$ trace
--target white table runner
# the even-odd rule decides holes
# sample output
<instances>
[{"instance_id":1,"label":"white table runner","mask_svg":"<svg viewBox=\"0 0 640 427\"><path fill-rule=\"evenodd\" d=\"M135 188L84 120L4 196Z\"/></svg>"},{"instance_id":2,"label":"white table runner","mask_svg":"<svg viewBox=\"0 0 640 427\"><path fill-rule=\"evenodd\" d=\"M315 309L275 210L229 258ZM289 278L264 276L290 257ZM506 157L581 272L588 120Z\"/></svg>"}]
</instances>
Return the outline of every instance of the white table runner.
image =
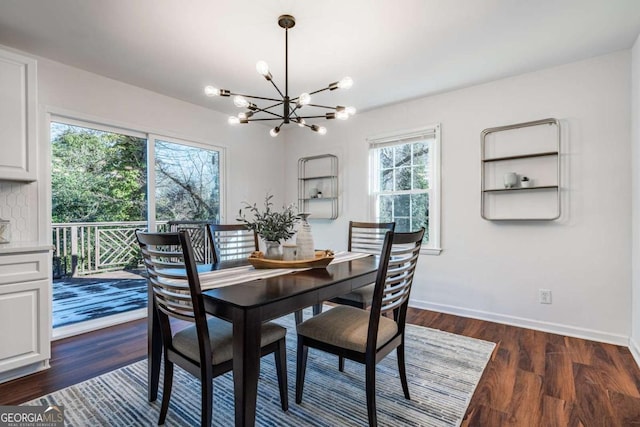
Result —
<instances>
[{"instance_id":1,"label":"white table runner","mask_svg":"<svg viewBox=\"0 0 640 427\"><path fill-rule=\"evenodd\" d=\"M269 278L300 271L308 270L311 268L255 269L252 265L232 268L200 273L201 290L207 290L256 280ZM370 254L353 252L342 251L334 254L334 260L328 265L331 265L370 256Z\"/></svg>"}]
</instances>

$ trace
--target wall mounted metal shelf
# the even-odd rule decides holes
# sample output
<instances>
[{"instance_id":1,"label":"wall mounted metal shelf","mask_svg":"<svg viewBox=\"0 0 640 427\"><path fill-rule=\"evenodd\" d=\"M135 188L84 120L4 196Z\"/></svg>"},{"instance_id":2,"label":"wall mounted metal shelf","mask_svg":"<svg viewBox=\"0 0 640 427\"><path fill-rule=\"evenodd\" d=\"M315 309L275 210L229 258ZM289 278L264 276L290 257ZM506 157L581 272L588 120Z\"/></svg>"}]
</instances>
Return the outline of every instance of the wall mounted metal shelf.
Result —
<instances>
[{"instance_id":1,"label":"wall mounted metal shelf","mask_svg":"<svg viewBox=\"0 0 640 427\"><path fill-rule=\"evenodd\" d=\"M484 129L481 134L481 217L493 221L550 221L560 218L561 212L560 158L561 148L560 141L561 137L559 121L553 118ZM522 176L534 177L535 184L525 187L517 186L506 189L503 180L504 173L516 172L519 181Z\"/></svg>"},{"instance_id":2,"label":"wall mounted metal shelf","mask_svg":"<svg viewBox=\"0 0 640 427\"><path fill-rule=\"evenodd\" d=\"M309 219L336 219L338 216L339 196L338 177L338 159L335 155L327 154L301 158L298 161L298 207L301 212L307 212L311 214Z\"/></svg>"}]
</instances>

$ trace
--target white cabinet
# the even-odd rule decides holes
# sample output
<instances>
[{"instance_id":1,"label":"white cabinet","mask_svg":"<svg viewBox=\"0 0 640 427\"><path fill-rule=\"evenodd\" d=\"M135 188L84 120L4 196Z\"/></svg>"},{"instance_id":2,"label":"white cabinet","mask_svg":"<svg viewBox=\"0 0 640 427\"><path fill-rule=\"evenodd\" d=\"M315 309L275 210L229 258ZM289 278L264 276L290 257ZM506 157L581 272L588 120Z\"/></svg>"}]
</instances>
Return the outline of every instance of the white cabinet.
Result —
<instances>
[{"instance_id":1,"label":"white cabinet","mask_svg":"<svg viewBox=\"0 0 640 427\"><path fill-rule=\"evenodd\" d=\"M0 180L27 181L36 181L36 126L37 96L36 61L30 58L0 49L0 145L2 153L0 157Z\"/></svg>"},{"instance_id":2,"label":"white cabinet","mask_svg":"<svg viewBox=\"0 0 640 427\"><path fill-rule=\"evenodd\" d=\"M36 251L24 253L0 253L0 343L0 382L7 381L48 367L50 356L51 302L49 273L50 269L50 251L41 249Z\"/></svg>"}]
</instances>

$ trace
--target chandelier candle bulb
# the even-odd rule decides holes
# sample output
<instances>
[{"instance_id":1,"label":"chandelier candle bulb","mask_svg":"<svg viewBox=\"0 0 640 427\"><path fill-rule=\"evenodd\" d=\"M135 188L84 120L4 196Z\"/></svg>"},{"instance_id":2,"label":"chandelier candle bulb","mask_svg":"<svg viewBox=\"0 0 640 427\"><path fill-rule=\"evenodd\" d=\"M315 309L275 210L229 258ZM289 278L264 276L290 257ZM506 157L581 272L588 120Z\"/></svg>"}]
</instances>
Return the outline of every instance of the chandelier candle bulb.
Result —
<instances>
[{"instance_id":1,"label":"chandelier candle bulb","mask_svg":"<svg viewBox=\"0 0 640 427\"><path fill-rule=\"evenodd\" d=\"M274 81L267 62L260 59L256 64L256 71L274 86L278 97L270 97L249 95L234 93L226 89L219 89L213 86L207 86L203 89L206 95L210 97L220 96L225 97L234 96L234 105L240 108L247 108L257 114L262 112L265 116L251 118L253 114L240 115L234 119L229 118L229 123L233 125L240 123L247 123L251 121L265 121L274 120L281 121L280 125L270 130L271 136L276 136L283 124L296 124L301 127L306 127L322 135L327 134L327 129L321 126L308 124L305 119L330 119L337 118L345 121L350 115L355 114L355 107L337 107L315 104L311 104L311 95L326 91L332 91L338 89L349 89L353 84L353 79L348 76L315 91L303 92L298 97L289 95L288 66L288 31L294 27L296 22L294 17L290 15L281 15L278 19L278 25L285 30L285 88L284 93ZM300 115L300 109L307 105L313 109L327 109L340 113L319 114L315 112L306 116ZM267 107L259 107L246 99L265 101L269 103Z\"/></svg>"}]
</instances>

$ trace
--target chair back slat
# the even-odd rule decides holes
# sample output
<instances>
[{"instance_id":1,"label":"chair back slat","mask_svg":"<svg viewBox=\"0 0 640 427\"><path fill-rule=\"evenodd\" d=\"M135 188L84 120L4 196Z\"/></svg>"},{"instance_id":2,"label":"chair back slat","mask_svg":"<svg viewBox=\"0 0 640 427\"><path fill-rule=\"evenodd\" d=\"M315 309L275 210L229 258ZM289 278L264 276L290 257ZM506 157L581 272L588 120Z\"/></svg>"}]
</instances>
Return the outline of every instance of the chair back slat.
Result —
<instances>
[{"instance_id":1,"label":"chair back slat","mask_svg":"<svg viewBox=\"0 0 640 427\"><path fill-rule=\"evenodd\" d=\"M380 316L388 312L393 312L393 317L398 324L398 331L403 333L405 324L406 312L416 267L425 230L423 228L417 232L407 233L395 233L389 230L386 234L382 250L371 309L367 345L375 347Z\"/></svg>"},{"instance_id":2,"label":"chair back slat","mask_svg":"<svg viewBox=\"0 0 640 427\"><path fill-rule=\"evenodd\" d=\"M358 222L350 221L349 226L349 230L348 251L353 252L359 252L380 255L385 237L386 231L393 231L395 227L395 222L385 223Z\"/></svg>"},{"instance_id":3,"label":"chair back slat","mask_svg":"<svg viewBox=\"0 0 640 427\"><path fill-rule=\"evenodd\" d=\"M254 231L249 229L243 224L209 224L207 228L208 234L212 249L214 263L248 258L253 252L258 250L258 239L257 235Z\"/></svg>"},{"instance_id":4,"label":"chair back slat","mask_svg":"<svg viewBox=\"0 0 640 427\"><path fill-rule=\"evenodd\" d=\"M388 263L384 286L382 293L381 309L381 313L385 313L394 310L408 300L413 280L414 273L418 258L422 239L416 242L402 243L393 242Z\"/></svg>"},{"instance_id":5,"label":"chair back slat","mask_svg":"<svg viewBox=\"0 0 640 427\"><path fill-rule=\"evenodd\" d=\"M148 282L151 287L157 309L171 317L194 322L196 317L196 310L194 306L194 301L201 300L201 292L189 236L185 230L175 233L137 233L145 266L147 267Z\"/></svg>"}]
</instances>

